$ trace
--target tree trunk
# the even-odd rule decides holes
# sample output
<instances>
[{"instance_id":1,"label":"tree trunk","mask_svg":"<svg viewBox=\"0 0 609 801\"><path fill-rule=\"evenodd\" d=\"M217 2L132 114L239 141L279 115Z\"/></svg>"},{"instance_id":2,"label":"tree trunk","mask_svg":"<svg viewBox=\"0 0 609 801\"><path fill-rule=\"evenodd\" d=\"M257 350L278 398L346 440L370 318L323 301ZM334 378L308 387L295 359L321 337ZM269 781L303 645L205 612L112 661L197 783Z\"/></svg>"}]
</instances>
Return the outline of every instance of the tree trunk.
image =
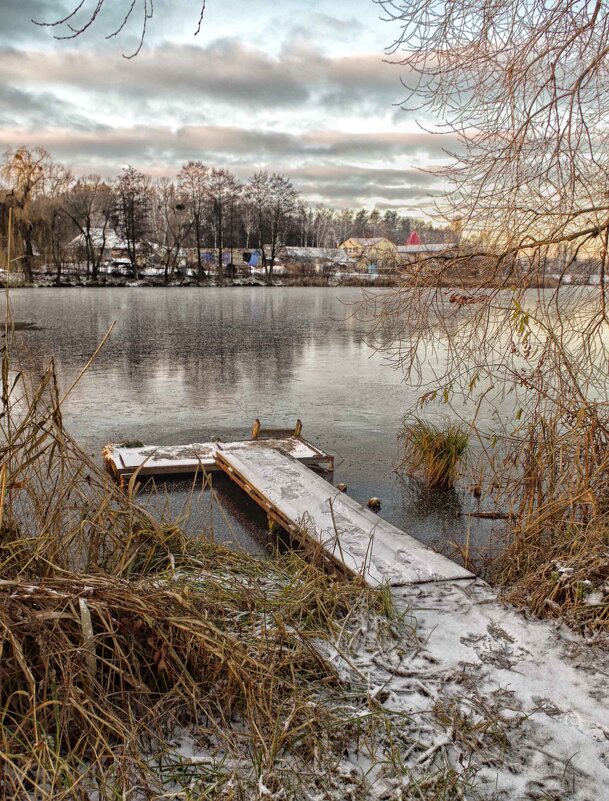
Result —
<instances>
[{"instance_id":1,"label":"tree trunk","mask_svg":"<svg viewBox=\"0 0 609 801\"><path fill-rule=\"evenodd\" d=\"M222 208L222 204L220 201L218 204L218 274L218 280L221 281L223 277L223 229Z\"/></svg>"},{"instance_id":2,"label":"tree trunk","mask_svg":"<svg viewBox=\"0 0 609 801\"><path fill-rule=\"evenodd\" d=\"M34 256L32 238L32 228L31 223L25 222L23 226L24 251L23 264L23 270L26 282L31 283L33 276L33 262Z\"/></svg>"},{"instance_id":3,"label":"tree trunk","mask_svg":"<svg viewBox=\"0 0 609 801\"><path fill-rule=\"evenodd\" d=\"M199 215L195 214L196 238L197 262L197 275L199 282L203 279L205 275L201 255L201 239L200 222Z\"/></svg>"},{"instance_id":4,"label":"tree trunk","mask_svg":"<svg viewBox=\"0 0 609 801\"><path fill-rule=\"evenodd\" d=\"M94 244L92 241L91 246L92 268L92 280L97 282L98 278L99 261L97 257L96 257Z\"/></svg>"}]
</instances>

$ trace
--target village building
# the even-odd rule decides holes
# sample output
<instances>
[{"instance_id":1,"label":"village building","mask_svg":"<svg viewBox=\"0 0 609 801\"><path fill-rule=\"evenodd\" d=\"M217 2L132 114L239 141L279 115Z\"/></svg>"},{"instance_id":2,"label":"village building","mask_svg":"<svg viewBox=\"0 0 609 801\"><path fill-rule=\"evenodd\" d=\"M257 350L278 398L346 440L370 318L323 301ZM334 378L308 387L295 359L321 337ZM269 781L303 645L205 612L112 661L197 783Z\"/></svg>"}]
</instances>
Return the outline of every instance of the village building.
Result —
<instances>
[{"instance_id":1,"label":"village building","mask_svg":"<svg viewBox=\"0 0 609 801\"><path fill-rule=\"evenodd\" d=\"M404 245L399 245L396 249L401 263L411 263L428 259L431 257L442 259L450 259L457 255L458 249L456 243L438 243L428 244L423 242L416 230L411 232Z\"/></svg>"},{"instance_id":2,"label":"village building","mask_svg":"<svg viewBox=\"0 0 609 801\"><path fill-rule=\"evenodd\" d=\"M106 264L111 263L128 265L130 262L128 248L126 241L119 236L114 229L109 227L105 230L101 227L91 228L91 241L94 248L98 251L103 247L101 262ZM85 236L81 233L71 241L69 246L75 257L75 261L85 259L86 247ZM135 249L139 249L138 245Z\"/></svg>"},{"instance_id":3,"label":"village building","mask_svg":"<svg viewBox=\"0 0 609 801\"><path fill-rule=\"evenodd\" d=\"M395 267L399 260L399 258L396 246L392 241L385 237L363 238L351 237L343 242L339 247L349 256L356 261L360 269L367 269L371 267L380 268L388 268Z\"/></svg>"},{"instance_id":4,"label":"village building","mask_svg":"<svg viewBox=\"0 0 609 801\"><path fill-rule=\"evenodd\" d=\"M282 246L278 253L278 259L288 272L303 275L319 274L328 275L337 271L354 269L357 261L340 248L303 247L291 246Z\"/></svg>"}]
</instances>

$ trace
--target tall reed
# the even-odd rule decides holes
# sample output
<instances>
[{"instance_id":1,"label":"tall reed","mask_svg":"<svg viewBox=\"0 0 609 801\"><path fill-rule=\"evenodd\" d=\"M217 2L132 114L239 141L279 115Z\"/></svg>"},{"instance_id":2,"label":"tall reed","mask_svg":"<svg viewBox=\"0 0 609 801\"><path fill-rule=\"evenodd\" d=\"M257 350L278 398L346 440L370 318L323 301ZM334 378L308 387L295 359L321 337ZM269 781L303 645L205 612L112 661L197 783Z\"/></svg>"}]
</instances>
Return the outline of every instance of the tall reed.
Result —
<instances>
[{"instance_id":1,"label":"tall reed","mask_svg":"<svg viewBox=\"0 0 609 801\"><path fill-rule=\"evenodd\" d=\"M517 480L504 482L495 493L502 504L511 510L513 522L505 533L505 548L494 564L493 577L506 587L507 596L516 603L526 605L542 616L560 617L589 630L609 630L609 426L604 407L591 405L577 414L565 413L541 416L526 426L527 434L520 449L509 456L512 475L516 464ZM509 464L503 471L509 476Z\"/></svg>"},{"instance_id":2,"label":"tall reed","mask_svg":"<svg viewBox=\"0 0 609 801\"><path fill-rule=\"evenodd\" d=\"M427 487L453 487L459 476L462 467L467 457L469 438L467 430L451 423L439 426L416 417L412 422L405 420L399 436L402 449L401 461L398 467L412 475L421 476Z\"/></svg>"},{"instance_id":3,"label":"tall reed","mask_svg":"<svg viewBox=\"0 0 609 801\"><path fill-rule=\"evenodd\" d=\"M36 800L141 798L221 796L223 786L233 787L227 798L248 798L248 785L283 765L286 781L298 783L302 765L312 753L330 770L349 742L363 737L369 724L353 716L352 706L340 703L339 677L315 644L343 627L348 615L359 606L386 611L386 599L358 583L331 576L294 554L269 562L231 551L204 537L187 537L176 524L157 518L137 502L134 485L126 494L77 446L63 426L58 382L52 362L35 386L13 370L5 349L2 378L2 415L0 419L0 799ZM193 738L204 759L182 759L175 744L185 737Z\"/></svg>"}]
</instances>

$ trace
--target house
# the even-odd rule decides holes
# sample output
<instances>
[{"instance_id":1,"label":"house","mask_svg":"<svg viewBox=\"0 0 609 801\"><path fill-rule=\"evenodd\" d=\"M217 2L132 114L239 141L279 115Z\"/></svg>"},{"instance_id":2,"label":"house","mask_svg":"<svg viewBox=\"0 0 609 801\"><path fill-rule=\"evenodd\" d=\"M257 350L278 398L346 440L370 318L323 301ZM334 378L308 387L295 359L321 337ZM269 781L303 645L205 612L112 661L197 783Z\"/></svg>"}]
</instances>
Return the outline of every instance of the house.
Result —
<instances>
[{"instance_id":1,"label":"house","mask_svg":"<svg viewBox=\"0 0 609 801\"><path fill-rule=\"evenodd\" d=\"M416 230L411 232L404 245L397 246L396 250L402 263L409 263L423 260L431 257L443 259L447 259L452 258L457 255L458 249L456 243L441 243L427 244L422 241Z\"/></svg>"},{"instance_id":2,"label":"house","mask_svg":"<svg viewBox=\"0 0 609 801\"><path fill-rule=\"evenodd\" d=\"M392 241L384 237L364 238L351 237L343 242L339 247L349 256L357 261L360 267L366 268L370 265L377 265L385 268L395 266L399 259L396 246Z\"/></svg>"},{"instance_id":3,"label":"house","mask_svg":"<svg viewBox=\"0 0 609 801\"><path fill-rule=\"evenodd\" d=\"M104 229L100 227L91 229L91 241L95 249L98 250L103 247L102 262L117 261L115 262L129 261L129 255L127 243L110 227ZM70 248L76 253L77 258L84 259L85 248L85 238L83 234L79 234L70 243Z\"/></svg>"},{"instance_id":4,"label":"house","mask_svg":"<svg viewBox=\"0 0 609 801\"><path fill-rule=\"evenodd\" d=\"M352 268L356 261L343 250L339 248L304 247L288 246L283 246L278 254L281 261L287 267L288 271L303 274L322 274L326 275L338 269Z\"/></svg>"},{"instance_id":5,"label":"house","mask_svg":"<svg viewBox=\"0 0 609 801\"><path fill-rule=\"evenodd\" d=\"M402 261L414 261L433 256L436 258L453 258L457 253L457 245L448 243L437 243L433 244L409 245L399 245L396 249Z\"/></svg>"}]
</instances>

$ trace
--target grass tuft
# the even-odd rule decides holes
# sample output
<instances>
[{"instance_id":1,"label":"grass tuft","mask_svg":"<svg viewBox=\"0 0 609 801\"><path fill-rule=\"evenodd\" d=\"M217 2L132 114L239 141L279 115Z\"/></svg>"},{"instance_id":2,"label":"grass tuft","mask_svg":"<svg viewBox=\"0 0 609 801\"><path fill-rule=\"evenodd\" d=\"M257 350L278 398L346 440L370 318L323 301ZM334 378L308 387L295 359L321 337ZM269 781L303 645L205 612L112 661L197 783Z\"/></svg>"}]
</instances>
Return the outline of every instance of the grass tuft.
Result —
<instances>
[{"instance_id":1,"label":"grass tuft","mask_svg":"<svg viewBox=\"0 0 609 801\"><path fill-rule=\"evenodd\" d=\"M468 433L464 428L448 423L441 427L418 418L411 422L405 421L399 436L402 448L402 457L398 468L414 476L420 476L428 488L443 487L453 487L460 474L461 468L467 457L469 438Z\"/></svg>"}]
</instances>

